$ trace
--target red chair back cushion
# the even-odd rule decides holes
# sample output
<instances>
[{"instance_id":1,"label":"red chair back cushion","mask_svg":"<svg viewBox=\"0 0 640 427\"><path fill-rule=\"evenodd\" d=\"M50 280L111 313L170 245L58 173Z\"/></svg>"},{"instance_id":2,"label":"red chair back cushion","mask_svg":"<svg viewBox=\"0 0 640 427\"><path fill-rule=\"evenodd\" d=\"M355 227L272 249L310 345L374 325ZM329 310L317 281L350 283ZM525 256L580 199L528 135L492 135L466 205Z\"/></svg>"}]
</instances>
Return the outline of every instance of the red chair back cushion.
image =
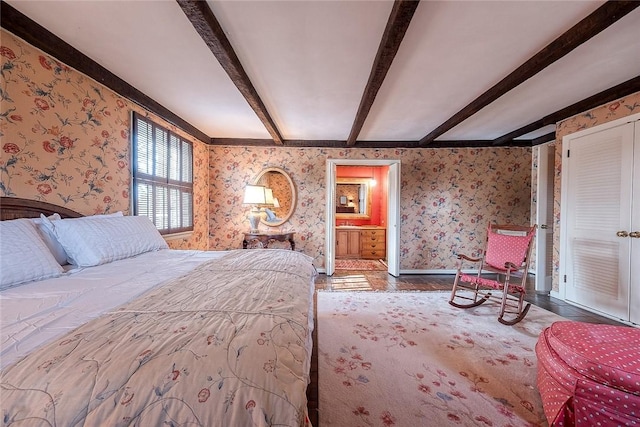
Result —
<instances>
[{"instance_id":1,"label":"red chair back cushion","mask_svg":"<svg viewBox=\"0 0 640 427\"><path fill-rule=\"evenodd\" d=\"M521 266L524 261L528 251L530 241L534 233L524 236L520 236L500 234L490 231L488 233L488 241L485 259L485 262L495 268L501 269L505 270L505 263L510 262L519 267Z\"/></svg>"}]
</instances>

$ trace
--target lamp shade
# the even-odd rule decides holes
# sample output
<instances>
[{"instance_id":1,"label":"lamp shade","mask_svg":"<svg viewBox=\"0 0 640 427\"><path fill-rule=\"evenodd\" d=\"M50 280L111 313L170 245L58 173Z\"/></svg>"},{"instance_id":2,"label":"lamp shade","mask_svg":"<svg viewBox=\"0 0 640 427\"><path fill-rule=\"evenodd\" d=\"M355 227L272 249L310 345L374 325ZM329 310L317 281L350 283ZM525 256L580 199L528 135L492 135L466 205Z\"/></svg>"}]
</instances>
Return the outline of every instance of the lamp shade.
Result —
<instances>
[{"instance_id":1,"label":"lamp shade","mask_svg":"<svg viewBox=\"0 0 640 427\"><path fill-rule=\"evenodd\" d=\"M273 193L272 189L267 187L266 189L265 187L265 204L270 205L274 205L274 200Z\"/></svg>"},{"instance_id":2,"label":"lamp shade","mask_svg":"<svg viewBox=\"0 0 640 427\"><path fill-rule=\"evenodd\" d=\"M280 208L280 205L278 199L274 197L273 200L273 204L274 208Z\"/></svg>"},{"instance_id":3,"label":"lamp shade","mask_svg":"<svg viewBox=\"0 0 640 427\"><path fill-rule=\"evenodd\" d=\"M244 193L244 197L243 204L264 204L266 201L265 190L265 186L253 185L246 185Z\"/></svg>"}]
</instances>

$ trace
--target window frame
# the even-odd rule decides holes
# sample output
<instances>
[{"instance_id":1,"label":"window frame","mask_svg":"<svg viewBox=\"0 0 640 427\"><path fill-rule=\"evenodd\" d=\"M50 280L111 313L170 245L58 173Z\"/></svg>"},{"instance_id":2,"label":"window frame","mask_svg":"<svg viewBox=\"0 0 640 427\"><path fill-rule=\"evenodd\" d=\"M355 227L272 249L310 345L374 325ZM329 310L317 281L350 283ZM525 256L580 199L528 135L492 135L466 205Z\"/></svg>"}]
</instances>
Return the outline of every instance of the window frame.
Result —
<instances>
[{"instance_id":1,"label":"window frame","mask_svg":"<svg viewBox=\"0 0 640 427\"><path fill-rule=\"evenodd\" d=\"M193 143L154 121L134 111L132 115L131 123L132 195L132 210L134 215L143 215L149 217L161 234L166 237L187 232L192 232L194 228L193 186L194 158ZM145 123L147 139L151 145L147 150L146 164L151 167L151 171L144 171L140 166L140 154L139 147L140 129L141 124ZM147 207L146 212L141 212L139 185L146 185L151 193L147 198ZM161 167L166 176L162 176L163 172L158 170L158 146L167 154ZM162 206L159 206L158 197L164 197ZM185 161L190 161L187 172ZM177 202L179 206L176 211L173 205ZM183 159L186 154L191 159ZM171 146L177 144L175 148Z\"/></svg>"}]
</instances>

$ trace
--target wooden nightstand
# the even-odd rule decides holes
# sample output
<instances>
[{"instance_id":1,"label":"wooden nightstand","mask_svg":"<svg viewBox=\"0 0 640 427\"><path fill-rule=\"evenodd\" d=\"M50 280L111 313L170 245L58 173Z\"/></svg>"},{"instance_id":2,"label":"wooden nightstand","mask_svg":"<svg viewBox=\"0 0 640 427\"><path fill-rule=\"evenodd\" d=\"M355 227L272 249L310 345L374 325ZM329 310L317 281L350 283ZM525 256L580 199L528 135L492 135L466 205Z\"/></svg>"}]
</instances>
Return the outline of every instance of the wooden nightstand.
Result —
<instances>
[{"instance_id":1,"label":"wooden nightstand","mask_svg":"<svg viewBox=\"0 0 640 427\"><path fill-rule=\"evenodd\" d=\"M268 248L268 244L273 241L290 242L291 250L295 250L295 246L294 237L295 232L277 233L252 233L248 233L243 233L244 237L243 242L243 249L247 249L249 241L254 240L258 240L263 246L263 248Z\"/></svg>"}]
</instances>

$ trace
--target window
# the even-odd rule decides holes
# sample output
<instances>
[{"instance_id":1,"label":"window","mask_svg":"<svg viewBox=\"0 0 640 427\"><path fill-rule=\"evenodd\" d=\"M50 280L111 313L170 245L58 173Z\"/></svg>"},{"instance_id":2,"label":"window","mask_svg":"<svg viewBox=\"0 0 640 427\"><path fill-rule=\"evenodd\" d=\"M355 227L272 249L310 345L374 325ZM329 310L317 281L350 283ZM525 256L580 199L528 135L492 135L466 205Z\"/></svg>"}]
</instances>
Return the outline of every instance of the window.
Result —
<instances>
[{"instance_id":1,"label":"window","mask_svg":"<svg viewBox=\"0 0 640 427\"><path fill-rule=\"evenodd\" d=\"M133 160L133 210L135 215L148 216L163 235L193 230L193 148L191 143L144 117L134 112L132 123L133 142L132 146Z\"/></svg>"}]
</instances>

